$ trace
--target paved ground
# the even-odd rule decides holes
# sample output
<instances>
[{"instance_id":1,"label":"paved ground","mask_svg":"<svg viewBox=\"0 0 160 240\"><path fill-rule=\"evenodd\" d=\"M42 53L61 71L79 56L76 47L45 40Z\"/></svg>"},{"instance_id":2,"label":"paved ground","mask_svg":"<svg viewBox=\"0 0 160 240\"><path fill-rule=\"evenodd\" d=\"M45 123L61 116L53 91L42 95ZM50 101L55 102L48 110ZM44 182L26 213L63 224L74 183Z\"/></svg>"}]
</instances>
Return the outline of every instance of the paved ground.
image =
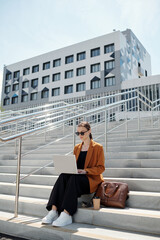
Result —
<instances>
[{"instance_id":1,"label":"paved ground","mask_svg":"<svg viewBox=\"0 0 160 240\"><path fill-rule=\"evenodd\" d=\"M20 238L16 237L7 235L0 233L0 240L26 240L28 239Z\"/></svg>"}]
</instances>

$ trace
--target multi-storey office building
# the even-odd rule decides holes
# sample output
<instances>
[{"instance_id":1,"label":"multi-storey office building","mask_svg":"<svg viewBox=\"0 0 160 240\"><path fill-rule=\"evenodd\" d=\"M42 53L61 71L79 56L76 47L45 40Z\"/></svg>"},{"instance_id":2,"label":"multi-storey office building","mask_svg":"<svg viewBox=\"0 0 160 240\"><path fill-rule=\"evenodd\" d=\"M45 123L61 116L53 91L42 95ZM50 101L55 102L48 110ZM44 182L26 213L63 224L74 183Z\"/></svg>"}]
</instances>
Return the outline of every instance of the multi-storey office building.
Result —
<instances>
[{"instance_id":1,"label":"multi-storey office building","mask_svg":"<svg viewBox=\"0 0 160 240\"><path fill-rule=\"evenodd\" d=\"M130 29L125 30L127 31L117 31L89 40L60 49L10 65L4 67L2 98L3 109L19 109L39 105L45 103L63 100L70 101L76 101L87 98L88 99L94 96L99 96L113 93L121 89L121 83L124 81L151 75L151 62L149 54Z\"/></svg>"}]
</instances>

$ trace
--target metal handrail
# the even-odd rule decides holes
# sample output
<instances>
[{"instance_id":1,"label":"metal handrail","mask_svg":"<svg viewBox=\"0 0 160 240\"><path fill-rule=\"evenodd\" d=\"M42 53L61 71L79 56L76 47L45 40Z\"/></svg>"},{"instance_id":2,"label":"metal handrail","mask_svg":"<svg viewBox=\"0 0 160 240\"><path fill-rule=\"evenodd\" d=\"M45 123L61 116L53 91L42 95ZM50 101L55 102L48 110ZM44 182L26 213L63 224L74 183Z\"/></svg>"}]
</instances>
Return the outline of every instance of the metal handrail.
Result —
<instances>
[{"instance_id":1,"label":"metal handrail","mask_svg":"<svg viewBox=\"0 0 160 240\"><path fill-rule=\"evenodd\" d=\"M137 104L138 102L138 113L139 111L139 101L143 101L141 102L149 107L149 105L140 98L139 99L139 95L143 95L137 90L133 90L125 92L116 94L90 100L89 100L82 102L72 104L55 108L54 110L66 109L68 107L78 106L87 103L87 104L105 99L131 93L132 92L137 92L137 96L128 98L128 99L123 100L115 102L116 103L109 104L86 111L85 113L75 114L75 116L71 116L54 123L50 123L47 125L39 127L35 129L30 130L17 134L10 136L11 137L0 138L0 141L5 142L11 141L11 140L15 139L19 139L19 148L17 166L17 172L16 189L15 210L15 217L17 217L18 213L18 201L19 193L20 173L21 153L22 141L22 137L44 129L49 129L49 128L57 125L58 124L62 124L70 121L73 120L73 131L75 131L75 126L76 126L75 122L78 118L86 116L104 111L105 111L105 117L108 109L109 110L114 107L119 106L128 102L134 99L138 99ZM44 110L37 113L32 113L25 115L17 117L3 121L0 122L2 124L13 121L17 121L17 119L22 119L29 118L27 117L35 114L35 115L46 112L50 112L50 110ZM107 136L107 128L105 128L105 136ZM75 136L73 136L73 144L75 144Z\"/></svg>"}]
</instances>

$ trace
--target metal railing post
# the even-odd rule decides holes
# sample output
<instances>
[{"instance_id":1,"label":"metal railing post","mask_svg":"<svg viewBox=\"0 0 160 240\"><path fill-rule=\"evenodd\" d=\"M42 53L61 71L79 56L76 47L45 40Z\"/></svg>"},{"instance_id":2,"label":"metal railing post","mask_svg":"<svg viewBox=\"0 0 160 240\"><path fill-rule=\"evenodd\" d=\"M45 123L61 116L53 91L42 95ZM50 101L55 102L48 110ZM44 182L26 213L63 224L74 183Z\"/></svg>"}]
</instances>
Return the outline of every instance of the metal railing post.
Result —
<instances>
[{"instance_id":1,"label":"metal railing post","mask_svg":"<svg viewBox=\"0 0 160 240\"><path fill-rule=\"evenodd\" d=\"M18 156L17 165L17 169L16 184L16 189L15 204L15 213L14 217L17 217L18 215L18 208L19 192L20 176L20 171L21 161L21 157L22 141L22 137L20 137L19 140Z\"/></svg>"},{"instance_id":2,"label":"metal railing post","mask_svg":"<svg viewBox=\"0 0 160 240\"><path fill-rule=\"evenodd\" d=\"M152 103L151 114L151 126L153 129L153 105Z\"/></svg>"},{"instance_id":3,"label":"metal railing post","mask_svg":"<svg viewBox=\"0 0 160 240\"><path fill-rule=\"evenodd\" d=\"M75 139L76 141L75 137L76 125L76 119L73 119L73 148L74 150L75 142L76 142Z\"/></svg>"},{"instance_id":4,"label":"metal railing post","mask_svg":"<svg viewBox=\"0 0 160 240\"><path fill-rule=\"evenodd\" d=\"M138 132L140 129L140 111L139 98L139 92L138 94L137 103L138 117Z\"/></svg>"},{"instance_id":5,"label":"metal railing post","mask_svg":"<svg viewBox=\"0 0 160 240\"><path fill-rule=\"evenodd\" d=\"M127 113L127 101L125 104L125 113L126 117L125 115L126 119L126 136L128 139L128 126Z\"/></svg>"},{"instance_id":6,"label":"metal railing post","mask_svg":"<svg viewBox=\"0 0 160 240\"><path fill-rule=\"evenodd\" d=\"M105 111L105 150L107 153L107 108Z\"/></svg>"}]
</instances>

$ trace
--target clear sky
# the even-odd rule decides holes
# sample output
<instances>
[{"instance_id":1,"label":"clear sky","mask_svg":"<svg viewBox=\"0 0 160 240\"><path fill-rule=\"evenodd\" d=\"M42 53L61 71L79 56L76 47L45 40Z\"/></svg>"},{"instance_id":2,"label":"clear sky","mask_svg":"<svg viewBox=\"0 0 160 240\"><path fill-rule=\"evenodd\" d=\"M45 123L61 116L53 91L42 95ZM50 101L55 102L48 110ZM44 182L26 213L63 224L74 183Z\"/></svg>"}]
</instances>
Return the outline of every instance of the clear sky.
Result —
<instances>
[{"instance_id":1,"label":"clear sky","mask_svg":"<svg viewBox=\"0 0 160 240\"><path fill-rule=\"evenodd\" d=\"M7 65L29 58L66 46L92 38L112 32L114 29L122 31L130 28L141 42L144 46L151 56L152 68L152 75L160 74L159 64L160 50L160 0L0 0L0 93L1 91L3 68L4 64Z\"/></svg>"}]
</instances>

